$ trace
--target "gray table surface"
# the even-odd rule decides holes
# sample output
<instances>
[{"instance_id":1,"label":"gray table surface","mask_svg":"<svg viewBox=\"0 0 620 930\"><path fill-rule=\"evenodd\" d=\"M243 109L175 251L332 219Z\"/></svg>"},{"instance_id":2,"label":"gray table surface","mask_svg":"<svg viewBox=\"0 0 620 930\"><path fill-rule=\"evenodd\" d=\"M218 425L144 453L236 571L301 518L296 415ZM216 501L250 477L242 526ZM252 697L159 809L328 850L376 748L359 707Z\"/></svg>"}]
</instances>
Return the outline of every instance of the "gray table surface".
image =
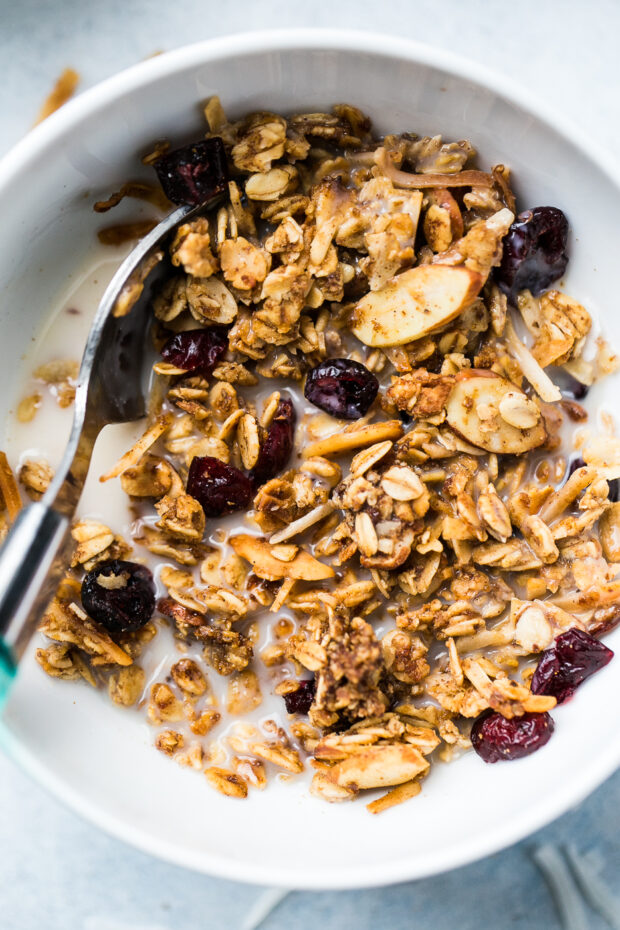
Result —
<instances>
[{"instance_id":1,"label":"gray table surface","mask_svg":"<svg viewBox=\"0 0 620 930\"><path fill-rule=\"evenodd\" d=\"M282 0L237 0L229 3L197 0L0 0L0 155L27 131L57 74L69 64L77 69L84 88L151 54L202 38L252 29L299 26L350 27L411 37L467 55L521 81L575 122L581 134L616 152L620 146L618 38L620 7L614 0L521 0L505 3L480 0L345 0L298 5ZM212 879L158 862L101 833L58 804L5 759L0 756L0 846L4 851L0 873L0 928L14 930L242 930L263 892L249 886ZM432 879L385 889L348 893L294 893L283 900L261 925L267 930L305 930L309 927L404 930L493 928L499 930L620 927L617 914L604 918L590 909L585 917L578 901L570 904L568 916L561 914L532 855L543 845L548 856L571 846L613 895L620 897L620 772L581 805L551 826L509 850L467 867Z\"/></svg>"}]
</instances>

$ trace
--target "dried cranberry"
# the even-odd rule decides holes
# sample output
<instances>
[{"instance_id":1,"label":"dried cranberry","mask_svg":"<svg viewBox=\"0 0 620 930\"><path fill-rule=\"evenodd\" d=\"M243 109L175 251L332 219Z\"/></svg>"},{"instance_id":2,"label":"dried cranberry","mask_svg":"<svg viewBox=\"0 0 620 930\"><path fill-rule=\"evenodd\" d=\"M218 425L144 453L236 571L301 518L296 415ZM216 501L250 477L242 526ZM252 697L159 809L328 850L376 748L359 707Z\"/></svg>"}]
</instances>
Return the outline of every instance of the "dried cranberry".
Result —
<instances>
[{"instance_id":1,"label":"dried cranberry","mask_svg":"<svg viewBox=\"0 0 620 930\"><path fill-rule=\"evenodd\" d=\"M568 220L562 211L553 207L538 207L520 214L509 230L503 241L503 251L502 260L497 272L497 281L502 290L513 299L520 290L528 289L536 296L540 294L565 272L568 262L567 252Z\"/></svg>"},{"instance_id":2,"label":"dried cranberry","mask_svg":"<svg viewBox=\"0 0 620 930\"><path fill-rule=\"evenodd\" d=\"M227 176L226 156L223 141L218 136L209 139L196 142L168 153L158 159L154 166L165 195L175 204L191 204L196 205L207 202L225 193L227 189Z\"/></svg>"},{"instance_id":3,"label":"dried cranberry","mask_svg":"<svg viewBox=\"0 0 620 930\"><path fill-rule=\"evenodd\" d=\"M299 680L297 689L284 695L286 709L289 714L302 714L307 715L315 695L316 691L316 679Z\"/></svg>"},{"instance_id":4,"label":"dried cranberry","mask_svg":"<svg viewBox=\"0 0 620 930\"><path fill-rule=\"evenodd\" d=\"M296 420L296 414L292 402L287 397L280 400L273 419L270 425L265 439L262 444L257 462L249 475L256 486L260 485L270 480L286 467L293 449L294 431Z\"/></svg>"},{"instance_id":5,"label":"dried cranberry","mask_svg":"<svg viewBox=\"0 0 620 930\"><path fill-rule=\"evenodd\" d=\"M570 628L559 636L551 647L543 652L531 682L532 693L555 696L559 705L570 698L581 683L609 663L614 654L612 650L583 630L576 628Z\"/></svg>"},{"instance_id":6,"label":"dried cranberry","mask_svg":"<svg viewBox=\"0 0 620 930\"><path fill-rule=\"evenodd\" d=\"M247 509L253 496L253 485L249 478L237 468L211 456L193 457L190 465L187 483L187 493L199 502L207 518L216 517Z\"/></svg>"},{"instance_id":7,"label":"dried cranberry","mask_svg":"<svg viewBox=\"0 0 620 930\"><path fill-rule=\"evenodd\" d=\"M330 359L315 366L308 374L304 391L306 399L321 409L335 417L353 420L364 416L377 396L379 386L376 377L361 363L348 359Z\"/></svg>"},{"instance_id":8,"label":"dried cranberry","mask_svg":"<svg viewBox=\"0 0 620 930\"><path fill-rule=\"evenodd\" d=\"M503 760L509 761L532 754L546 744L554 731L554 722L548 713L529 713L509 719L494 711L489 710L482 713L474 722L470 736L474 750L485 762L492 763Z\"/></svg>"},{"instance_id":9,"label":"dried cranberry","mask_svg":"<svg viewBox=\"0 0 620 930\"><path fill-rule=\"evenodd\" d=\"M136 630L142 627L150 620L155 608L155 587L151 572L145 566L129 561L112 559L101 562L85 576L81 588L81 597L83 606L88 615L101 624L112 634Z\"/></svg>"},{"instance_id":10,"label":"dried cranberry","mask_svg":"<svg viewBox=\"0 0 620 930\"><path fill-rule=\"evenodd\" d=\"M164 345L161 351L162 358L171 365L189 372L199 371L205 374L209 374L226 351L228 347L228 330L221 326L214 326L207 329L200 329L181 332L171 336Z\"/></svg>"}]
</instances>

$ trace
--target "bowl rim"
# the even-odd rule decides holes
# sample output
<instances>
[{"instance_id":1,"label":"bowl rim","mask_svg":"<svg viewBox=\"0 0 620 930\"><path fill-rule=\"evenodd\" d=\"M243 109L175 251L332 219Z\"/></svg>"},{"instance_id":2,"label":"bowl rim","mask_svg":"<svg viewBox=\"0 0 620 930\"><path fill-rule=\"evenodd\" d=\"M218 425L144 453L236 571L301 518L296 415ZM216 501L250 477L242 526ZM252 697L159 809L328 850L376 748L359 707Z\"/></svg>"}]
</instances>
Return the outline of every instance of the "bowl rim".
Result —
<instances>
[{"instance_id":1,"label":"bowl rim","mask_svg":"<svg viewBox=\"0 0 620 930\"><path fill-rule=\"evenodd\" d=\"M618 188L620 177L620 162L612 153L588 139L586 144L577 126L508 77L453 52L413 40L358 30L295 29L251 31L218 37L183 46L123 70L79 94L23 137L0 160L0 201L17 176L68 131L119 95L126 95L156 80L201 63L256 52L307 50L335 50L378 55L388 59L405 59L445 71L449 74L487 88L541 120L587 158ZM61 777L53 772L2 722L0 733L3 748L27 773L66 806L103 831L148 854L185 868L229 880L301 890L344 889L376 887L435 875L473 862L511 845L544 826L581 801L620 766L620 741L608 745L595 760L584 765L578 777L572 779L569 786L560 786L552 804L532 805L513 828L496 830L480 840L474 837L457 847L428 855L423 868L412 868L408 858L346 868L328 876L319 870L290 868L286 875L274 876L272 869L258 862L241 864L205 850L198 855L176 846L173 841L159 839L98 807L87 796L68 787Z\"/></svg>"}]
</instances>

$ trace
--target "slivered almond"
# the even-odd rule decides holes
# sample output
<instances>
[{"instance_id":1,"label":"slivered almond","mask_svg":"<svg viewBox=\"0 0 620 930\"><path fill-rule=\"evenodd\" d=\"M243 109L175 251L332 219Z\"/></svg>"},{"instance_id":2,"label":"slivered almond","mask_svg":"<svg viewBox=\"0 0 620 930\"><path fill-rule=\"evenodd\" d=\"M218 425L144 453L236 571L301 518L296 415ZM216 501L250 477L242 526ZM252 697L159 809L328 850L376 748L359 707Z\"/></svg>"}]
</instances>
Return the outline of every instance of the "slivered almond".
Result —
<instances>
[{"instance_id":1,"label":"slivered almond","mask_svg":"<svg viewBox=\"0 0 620 930\"><path fill-rule=\"evenodd\" d=\"M303 451L303 457L308 458L316 456L339 455L351 450L387 440L399 439L404 433L402 423L398 420L389 420L363 426L354 430L341 432L310 444Z\"/></svg>"},{"instance_id":2,"label":"slivered almond","mask_svg":"<svg viewBox=\"0 0 620 930\"><path fill-rule=\"evenodd\" d=\"M168 428L172 422L173 416L170 412L162 415L156 419L154 423L148 428L127 453L125 453L112 469L103 475L100 476L99 481L104 482L116 477L123 473L126 469L137 464L142 456L157 440Z\"/></svg>"},{"instance_id":3,"label":"slivered almond","mask_svg":"<svg viewBox=\"0 0 620 930\"><path fill-rule=\"evenodd\" d=\"M470 370L459 374L446 406L448 423L456 433L472 444L489 452L507 454L520 454L542 445L546 438L546 432L542 418L532 428L517 428L502 418L499 407L508 393L514 395L519 393L526 399L526 394L518 391L511 382L488 371Z\"/></svg>"},{"instance_id":4,"label":"slivered almond","mask_svg":"<svg viewBox=\"0 0 620 930\"><path fill-rule=\"evenodd\" d=\"M367 810L372 814L377 814L397 805L418 795L421 791L421 785L419 781L414 780L402 784L392 789L385 795L366 805Z\"/></svg>"},{"instance_id":5,"label":"slivered almond","mask_svg":"<svg viewBox=\"0 0 620 930\"><path fill-rule=\"evenodd\" d=\"M369 293L358 302L353 313L351 329L362 342L371 347L399 346L418 339L453 319L475 299L484 282L483 276L462 266L438 264L418 266L395 276L381 289Z\"/></svg>"},{"instance_id":6,"label":"slivered almond","mask_svg":"<svg viewBox=\"0 0 620 930\"><path fill-rule=\"evenodd\" d=\"M272 535L269 541L272 546L277 545L286 540L303 532L330 514L334 509L334 505L330 500L313 509L307 514L294 521L287 526Z\"/></svg>"},{"instance_id":7,"label":"slivered almond","mask_svg":"<svg viewBox=\"0 0 620 930\"><path fill-rule=\"evenodd\" d=\"M291 561L284 562L274 557L270 543L263 539L245 534L240 534L230 538L230 543L236 554L250 562L254 571L259 577L269 580L275 580L288 577L310 581L323 580L334 576L334 570L301 549Z\"/></svg>"}]
</instances>

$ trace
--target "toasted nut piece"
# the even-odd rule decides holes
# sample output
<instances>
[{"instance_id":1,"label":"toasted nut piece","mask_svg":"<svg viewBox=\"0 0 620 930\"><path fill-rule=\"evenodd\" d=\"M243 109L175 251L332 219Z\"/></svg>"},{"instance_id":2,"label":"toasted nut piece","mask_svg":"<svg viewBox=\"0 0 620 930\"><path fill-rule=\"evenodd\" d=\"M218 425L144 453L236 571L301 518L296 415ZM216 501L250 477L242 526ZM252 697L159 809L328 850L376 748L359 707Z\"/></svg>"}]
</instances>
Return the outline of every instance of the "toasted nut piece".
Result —
<instances>
[{"instance_id":1,"label":"toasted nut piece","mask_svg":"<svg viewBox=\"0 0 620 930\"><path fill-rule=\"evenodd\" d=\"M372 347L399 346L418 339L453 319L467 306L473 302L484 282L483 276L462 266L433 265L421 265L397 275L379 290L371 292L360 300L354 310L351 327L354 334L365 344Z\"/></svg>"},{"instance_id":2,"label":"toasted nut piece","mask_svg":"<svg viewBox=\"0 0 620 930\"><path fill-rule=\"evenodd\" d=\"M248 787L246 782L239 774L223 768L215 766L211 766L205 770L205 775L209 783L218 791L227 797L243 799L247 797L248 791Z\"/></svg>"},{"instance_id":3,"label":"toasted nut piece","mask_svg":"<svg viewBox=\"0 0 620 930\"><path fill-rule=\"evenodd\" d=\"M378 537L373 523L369 514L365 512L359 512L355 518L355 534L359 548L363 555L369 557L373 556L378 550Z\"/></svg>"},{"instance_id":4,"label":"toasted nut piece","mask_svg":"<svg viewBox=\"0 0 620 930\"><path fill-rule=\"evenodd\" d=\"M417 474L410 468L406 466L393 466L385 472L381 481L381 486L388 495L395 500L400 501L408 501L418 499L425 491L425 486Z\"/></svg>"},{"instance_id":5,"label":"toasted nut piece","mask_svg":"<svg viewBox=\"0 0 620 930\"><path fill-rule=\"evenodd\" d=\"M606 559L611 562L620 562L620 502L615 502L604 512L599 521L599 529L600 539L603 549L603 553Z\"/></svg>"},{"instance_id":6,"label":"toasted nut piece","mask_svg":"<svg viewBox=\"0 0 620 930\"><path fill-rule=\"evenodd\" d=\"M245 534L240 534L230 538L230 544L236 553L251 563L254 571L259 577L269 580L284 578L302 579L309 581L315 581L333 577L335 570L314 558L302 548L291 561L284 562L276 558L272 552L272 547L266 540Z\"/></svg>"},{"instance_id":7,"label":"toasted nut piece","mask_svg":"<svg viewBox=\"0 0 620 930\"><path fill-rule=\"evenodd\" d=\"M303 458L309 458L314 456L335 455L343 454L353 449L374 444L387 440L399 439L404 433L402 423L398 420L389 420L366 425L352 430L346 430L310 444L303 451Z\"/></svg>"},{"instance_id":8,"label":"toasted nut piece","mask_svg":"<svg viewBox=\"0 0 620 930\"><path fill-rule=\"evenodd\" d=\"M518 393L510 381L486 371L471 370L459 373L447 403L447 421L454 431L468 442L490 452L508 454L520 454L542 445L546 438L546 432L542 418L532 428L518 428L510 424L500 415L499 406L506 393Z\"/></svg>"},{"instance_id":9,"label":"toasted nut piece","mask_svg":"<svg viewBox=\"0 0 620 930\"><path fill-rule=\"evenodd\" d=\"M526 607L520 614L515 628L514 641L529 653L535 653L540 652L549 647L553 641L553 630L541 608L532 605Z\"/></svg>"},{"instance_id":10,"label":"toasted nut piece","mask_svg":"<svg viewBox=\"0 0 620 930\"><path fill-rule=\"evenodd\" d=\"M503 420L509 424L519 429L528 429L533 427L538 423L541 418L541 413L536 403L520 391L514 390L508 390L503 396L499 403L499 411Z\"/></svg>"},{"instance_id":11,"label":"toasted nut piece","mask_svg":"<svg viewBox=\"0 0 620 930\"><path fill-rule=\"evenodd\" d=\"M242 461L244 468L248 470L252 469L258 460L260 452L260 443L258 425L255 417L246 412L241 418L237 427L237 438Z\"/></svg>"},{"instance_id":12,"label":"toasted nut piece","mask_svg":"<svg viewBox=\"0 0 620 930\"><path fill-rule=\"evenodd\" d=\"M360 750L339 762L325 772L327 779L340 786L358 789L376 788L401 784L409 781L428 769L429 764L418 750L406 744L388 744L379 744Z\"/></svg>"}]
</instances>

